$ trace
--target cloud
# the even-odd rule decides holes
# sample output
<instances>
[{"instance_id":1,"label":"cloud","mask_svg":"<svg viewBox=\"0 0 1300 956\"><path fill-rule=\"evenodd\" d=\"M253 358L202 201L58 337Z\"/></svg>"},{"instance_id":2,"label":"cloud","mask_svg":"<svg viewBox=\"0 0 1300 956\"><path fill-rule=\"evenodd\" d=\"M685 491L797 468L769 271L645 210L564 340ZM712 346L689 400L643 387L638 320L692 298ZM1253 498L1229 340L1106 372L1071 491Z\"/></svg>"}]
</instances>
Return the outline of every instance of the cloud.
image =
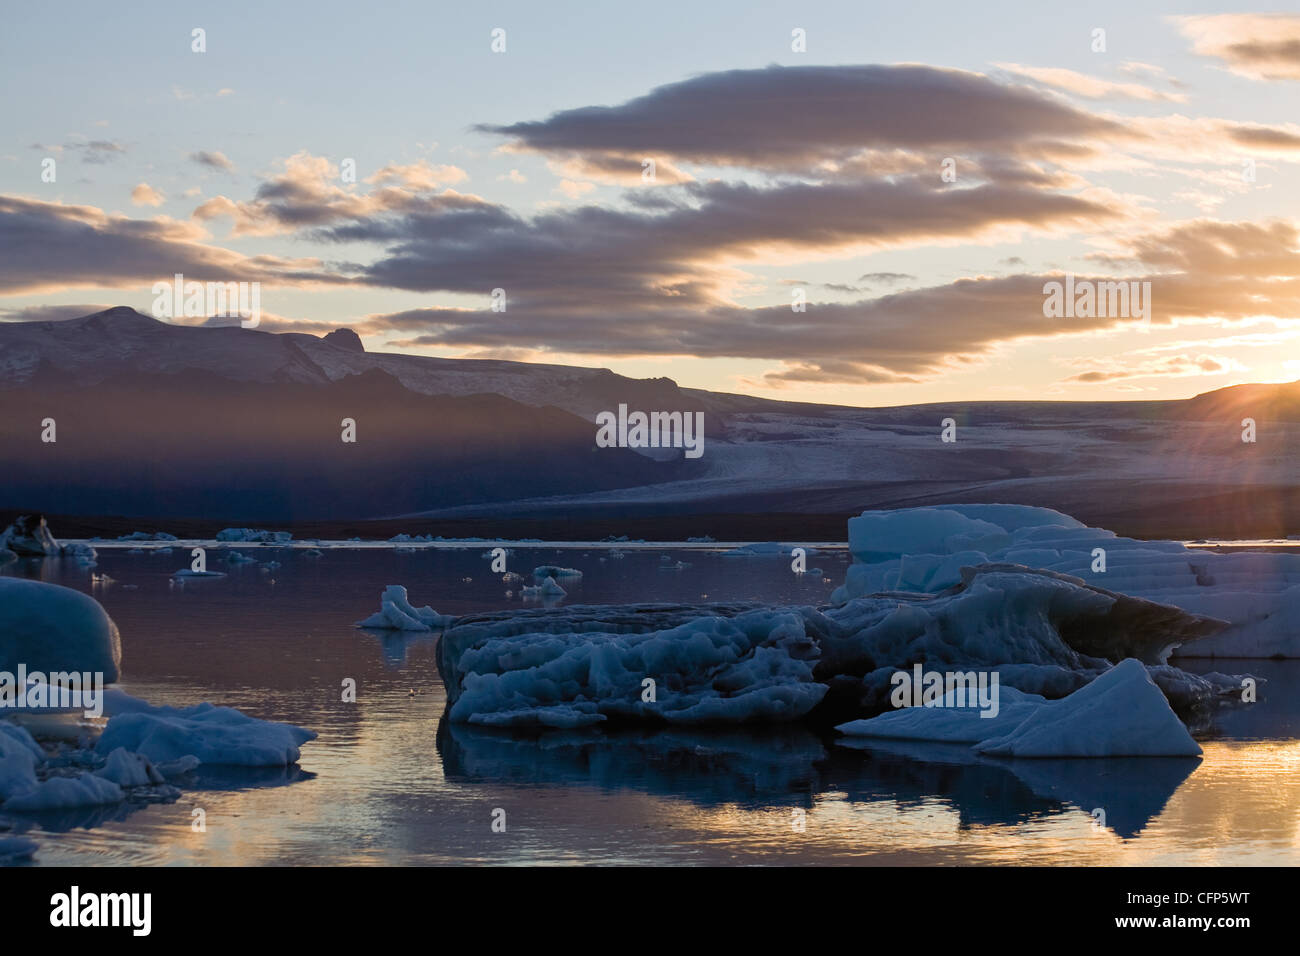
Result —
<instances>
[{"instance_id":1,"label":"cloud","mask_svg":"<svg viewBox=\"0 0 1300 956\"><path fill-rule=\"evenodd\" d=\"M197 164L221 171L232 172L236 169L234 163L220 151L199 150L190 154L189 159Z\"/></svg>"},{"instance_id":2,"label":"cloud","mask_svg":"<svg viewBox=\"0 0 1300 956\"><path fill-rule=\"evenodd\" d=\"M50 322L76 318L106 310L113 306L106 304L83 304L81 305L47 305L14 307L0 310L0 322Z\"/></svg>"},{"instance_id":3,"label":"cloud","mask_svg":"<svg viewBox=\"0 0 1300 956\"><path fill-rule=\"evenodd\" d=\"M1192 40L1193 49L1197 54L1221 60L1233 74L1256 80L1300 80L1300 14L1218 14L1173 18L1185 36Z\"/></svg>"},{"instance_id":4,"label":"cloud","mask_svg":"<svg viewBox=\"0 0 1300 956\"><path fill-rule=\"evenodd\" d=\"M266 255L250 257L202 243L207 234L197 225L164 217L142 220L109 214L95 207L40 201L11 196L0 196L0 294L58 292L75 287L131 288L182 273L186 278L202 281L259 281L290 285L336 284L343 280L316 259L290 259Z\"/></svg>"},{"instance_id":5,"label":"cloud","mask_svg":"<svg viewBox=\"0 0 1300 956\"><path fill-rule=\"evenodd\" d=\"M1160 101L1183 102L1187 99L1184 94L1163 92L1142 84L1107 80L1063 68L1025 66L1014 63L998 63L994 65L1009 72L1026 77L1044 85L1059 89L1089 99L1126 99L1151 102Z\"/></svg>"},{"instance_id":6,"label":"cloud","mask_svg":"<svg viewBox=\"0 0 1300 956\"><path fill-rule=\"evenodd\" d=\"M410 190L421 191L432 190L468 179L468 174L462 168L452 165L433 165L422 159L414 163L406 165L390 164L383 167L365 181L372 184L385 185L399 185Z\"/></svg>"},{"instance_id":7,"label":"cloud","mask_svg":"<svg viewBox=\"0 0 1300 956\"><path fill-rule=\"evenodd\" d=\"M369 179L377 187L362 195L342 187L338 165L302 151L284 161L284 172L260 185L252 201L238 201L219 195L196 207L192 215L201 222L228 216L232 221L233 236L265 236L294 233L301 230L332 225L351 220L367 220L386 213L423 211L430 212L462 209L484 204L479 198L448 189L434 196L430 191L436 184L439 174L454 175L455 167L433 167L420 163L409 166L387 165Z\"/></svg>"},{"instance_id":8,"label":"cloud","mask_svg":"<svg viewBox=\"0 0 1300 956\"><path fill-rule=\"evenodd\" d=\"M697 163L784 170L815 168L829 160L846 159L864 149L942 150L958 148L1031 156L1072 155L1089 149L1085 141L1103 135L1126 136L1123 125L1023 87L1001 84L979 73L918 65L771 67L711 73L658 87L645 95L614 107L585 107L557 112L545 120L481 126L476 129L509 137L512 149L607 163L640 164L643 157L668 157Z\"/></svg>"},{"instance_id":9,"label":"cloud","mask_svg":"<svg viewBox=\"0 0 1300 956\"><path fill-rule=\"evenodd\" d=\"M131 196L132 202L136 205L158 207L166 200L163 194L146 183L142 182L132 190Z\"/></svg>"},{"instance_id":10,"label":"cloud","mask_svg":"<svg viewBox=\"0 0 1300 956\"><path fill-rule=\"evenodd\" d=\"M1098 384L1138 378L1219 375L1245 370L1245 366L1232 358L1202 354L1183 354L1154 359L1123 357L1083 360L1082 364L1089 364L1097 367L1066 378L1066 382L1076 384Z\"/></svg>"}]
</instances>

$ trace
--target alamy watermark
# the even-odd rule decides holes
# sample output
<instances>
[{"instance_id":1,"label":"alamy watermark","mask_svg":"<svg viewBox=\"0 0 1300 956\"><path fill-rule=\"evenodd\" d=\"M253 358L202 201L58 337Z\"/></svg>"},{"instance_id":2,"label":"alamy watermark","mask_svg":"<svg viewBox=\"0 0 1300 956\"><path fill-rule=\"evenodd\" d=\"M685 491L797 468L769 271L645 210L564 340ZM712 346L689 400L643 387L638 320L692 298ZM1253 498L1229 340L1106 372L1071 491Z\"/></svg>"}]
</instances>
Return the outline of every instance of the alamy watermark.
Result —
<instances>
[{"instance_id":1,"label":"alamy watermark","mask_svg":"<svg viewBox=\"0 0 1300 956\"><path fill-rule=\"evenodd\" d=\"M260 322L260 282L254 281L209 282L185 281L183 274L174 274L173 282L160 281L153 284L151 291L155 297L151 313L158 319L169 319L181 316L193 318L239 317L241 328L256 328Z\"/></svg>"},{"instance_id":2,"label":"alamy watermark","mask_svg":"<svg viewBox=\"0 0 1300 956\"><path fill-rule=\"evenodd\" d=\"M916 663L910 673L905 670L896 671L889 680L893 688L890 695L890 704L896 708L912 707L979 708L981 718L996 718L1000 709L1000 679L997 671L977 671L955 672L925 671L921 663Z\"/></svg>"},{"instance_id":3,"label":"alamy watermark","mask_svg":"<svg viewBox=\"0 0 1300 956\"><path fill-rule=\"evenodd\" d=\"M16 673L0 670L0 710L9 709L32 710L55 709L68 710L81 709L86 717L101 717L103 712L104 676L102 672L28 672L26 664L20 662Z\"/></svg>"},{"instance_id":4,"label":"alamy watermark","mask_svg":"<svg viewBox=\"0 0 1300 956\"><path fill-rule=\"evenodd\" d=\"M1064 282L1052 280L1043 285L1044 300L1043 315L1049 318L1137 318L1148 324L1151 317L1151 281L1132 281L1078 279L1071 273L1065 273Z\"/></svg>"},{"instance_id":5,"label":"alamy watermark","mask_svg":"<svg viewBox=\"0 0 1300 956\"><path fill-rule=\"evenodd\" d=\"M704 412L628 412L627 404L619 404L617 413L605 410L596 415L597 432L596 441L598 447L649 448L683 448L685 457L694 459L702 456L704 440Z\"/></svg>"}]
</instances>

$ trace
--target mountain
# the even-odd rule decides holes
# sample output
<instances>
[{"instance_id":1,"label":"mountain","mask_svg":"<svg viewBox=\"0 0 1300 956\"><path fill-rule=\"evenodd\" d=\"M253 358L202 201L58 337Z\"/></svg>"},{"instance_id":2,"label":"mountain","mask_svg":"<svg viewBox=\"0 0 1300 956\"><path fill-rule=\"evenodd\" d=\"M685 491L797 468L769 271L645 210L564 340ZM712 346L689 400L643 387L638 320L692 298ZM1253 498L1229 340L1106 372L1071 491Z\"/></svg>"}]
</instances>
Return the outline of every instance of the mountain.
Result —
<instances>
[{"instance_id":1,"label":"mountain","mask_svg":"<svg viewBox=\"0 0 1300 956\"><path fill-rule=\"evenodd\" d=\"M968 501L1000 501L1054 507L1094 524L1130 533L1166 536L1278 536L1300 531L1300 491L1295 480L1300 423L1300 384L1234 386L1180 401L1090 402L966 402L872 409L796 403L682 388L668 378L632 379L605 369L369 352L347 328L317 335L163 323L124 307L65 321L0 324L0 510L287 524L393 519L414 533L454 527L464 534L570 535L565 526L654 537L708 535L723 527L779 528L789 538L803 528L842 528L842 517L866 508ZM702 458L595 447L595 416L620 404L646 411L702 411L707 437ZM344 417L357 421L357 443L339 440ZM57 443L40 442L42 419L57 422ZM1243 417L1257 421L1256 442L1241 441ZM941 422L954 421L956 441L941 441Z\"/></svg>"}]
</instances>

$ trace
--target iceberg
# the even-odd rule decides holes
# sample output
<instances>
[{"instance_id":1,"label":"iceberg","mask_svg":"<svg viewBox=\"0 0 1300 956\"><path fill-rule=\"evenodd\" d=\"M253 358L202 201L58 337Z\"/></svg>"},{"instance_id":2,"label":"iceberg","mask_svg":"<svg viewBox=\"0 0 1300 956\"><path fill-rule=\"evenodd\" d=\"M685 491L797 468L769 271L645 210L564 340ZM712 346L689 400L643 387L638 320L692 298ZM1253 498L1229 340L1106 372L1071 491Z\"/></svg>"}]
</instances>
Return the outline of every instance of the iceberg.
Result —
<instances>
[{"instance_id":1,"label":"iceberg","mask_svg":"<svg viewBox=\"0 0 1300 956\"><path fill-rule=\"evenodd\" d=\"M453 620L452 616L439 614L430 607L415 608L409 603L407 589L400 585L388 585L382 595L380 610L358 623L357 627L375 629L426 632L445 627Z\"/></svg>"},{"instance_id":2,"label":"iceberg","mask_svg":"<svg viewBox=\"0 0 1300 956\"><path fill-rule=\"evenodd\" d=\"M56 672L63 671L102 672L105 682L118 681L121 658L121 645L118 629L103 607L93 598L74 589L32 580L0 577L0 670L15 672L21 662L29 671Z\"/></svg>"},{"instance_id":3,"label":"iceberg","mask_svg":"<svg viewBox=\"0 0 1300 956\"><path fill-rule=\"evenodd\" d=\"M554 577L546 577L540 585L532 586L526 585L522 587L521 594L526 597L558 597L568 594L557 582Z\"/></svg>"},{"instance_id":4,"label":"iceberg","mask_svg":"<svg viewBox=\"0 0 1300 956\"><path fill-rule=\"evenodd\" d=\"M1051 700L1006 688L1001 691L1001 705L996 716L987 719L973 706L956 707L952 694L943 699L943 706L907 707L869 719L843 723L835 729L848 736L890 738L973 744L975 752L988 756L1053 758L1066 757L1133 757L1198 756L1203 753L1140 661L1130 658L1120 662L1065 698Z\"/></svg>"},{"instance_id":5,"label":"iceberg","mask_svg":"<svg viewBox=\"0 0 1300 956\"><path fill-rule=\"evenodd\" d=\"M992 756L1028 757L1199 756L1202 752L1140 662L1128 658L1068 697L1039 706L1017 727L1001 736L991 737L975 745L975 751Z\"/></svg>"},{"instance_id":6,"label":"iceberg","mask_svg":"<svg viewBox=\"0 0 1300 956\"><path fill-rule=\"evenodd\" d=\"M1062 574L1000 564L965 570L961 583L940 594L893 593L855 599L837 607L766 607L749 604L584 606L545 611L501 612L457 617L439 638L438 664L446 685L452 720L483 725L575 726L608 721L698 723L780 719L840 723L889 711L890 677L898 668L920 663L930 668L997 670L1003 688L1046 699L1064 698L1129 656L1138 659L1181 712L1192 718L1212 710L1240 689L1240 678L1223 675L1192 676L1166 663L1173 648L1218 632L1226 623L1106 590ZM641 701L647 678L653 683L657 701Z\"/></svg>"},{"instance_id":7,"label":"iceberg","mask_svg":"<svg viewBox=\"0 0 1300 956\"><path fill-rule=\"evenodd\" d=\"M112 714L94 749L99 755L109 757L118 747L147 758L155 767L193 758L203 765L254 767L283 767L299 761L301 745L316 738L316 732L290 724L256 719L232 708L203 703L183 709L151 705L119 693L113 699Z\"/></svg>"},{"instance_id":8,"label":"iceberg","mask_svg":"<svg viewBox=\"0 0 1300 956\"><path fill-rule=\"evenodd\" d=\"M60 546L49 531L44 517L24 515L18 517L0 536L0 546L21 556L54 556L60 554Z\"/></svg>"},{"instance_id":9,"label":"iceberg","mask_svg":"<svg viewBox=\"0 0 1300 956\"><path fill-rule=\"evenodd\" d=\"M1146 541L1120 537L1105 529L1087 527L1071 517L1049 509L1009 505L950 505L887 511L867 511L849 521L849 543L854 562L831 600L837 603L884 592L938 593L961 582L963 569L989 564L1018 565L1067 575L1113 591L1181 608L1187 612L1227 622L1217 635L1178 652L1182 656L1263 658L1268 657L1300 657L1300 554L1257 552L1218 553L1190 548L1174 541Z\"/></svg>"},{"instance_id":10,"label":"iceberg","mask_svg":"<svg viewBox=\"0 0 1300 956\"><path fill-rule=\"evenodd\" d=\"M544 565L535 568L533 572L535 578L539 580L547 578L556 579L569 579L580 580L583 576L583 571L551 565Z\"/></svg>"}]
</instances>

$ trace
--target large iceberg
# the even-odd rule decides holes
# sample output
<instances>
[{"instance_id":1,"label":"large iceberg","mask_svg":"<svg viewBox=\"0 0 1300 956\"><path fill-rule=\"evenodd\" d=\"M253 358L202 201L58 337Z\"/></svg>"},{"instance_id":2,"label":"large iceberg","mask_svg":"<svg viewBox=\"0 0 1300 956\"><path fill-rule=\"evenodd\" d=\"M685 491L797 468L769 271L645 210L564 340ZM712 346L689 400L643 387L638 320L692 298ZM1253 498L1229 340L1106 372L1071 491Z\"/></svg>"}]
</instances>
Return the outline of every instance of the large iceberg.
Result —
<instances>
[{"instance_id":1,"label":"large iceberg","mask_svg":"<svg viewBox=\"0 0 1300 956\"><path fill-rule=\"evenodd\" d=\"M1088 527L1068 516L1049 509L1010 505L950 505L865 513L849 520L849 545L854 561L831 600L841 602L882 592L938 593L961 582L963 569L986 564L1020 565L1069 575L1114 592L1140 597L1227 622L1218 635L1178 651L1181 656L1238 657L1300 657L1300 554L1260 552L1219 553L1188 548L1174 541L1145 541L1120 537L1107 530Z\"/></svg>"},{"instance_id":2,"label":"large iceberg","mask_svg":"<svg viewBox=\"0 0 1300 956\"><path fill-rule=\"evenodd\" d=\"M1218 632L1225 623L1106 590L1065 575L1005 565L965 569L961 582L941 594L883 593L825 609L744 605L635 605L623 607L578 606L559 610L491 613L456 618L440 639L437 659L446 685L452 720L483 725L575 726L608 721L697 723L808 719L837 723L889 710L890 678L899 669L919 663L933 669L997 670L1003 688L1052 699L1069 695L1129 656L1138 659L1184 718L1199 720L1240 690L1240 679L1223 675L1196 676L1167 665L1173 648Z\"/></svg>"},{"instance_id":3,"label":"large iceberg","mask_svg":"<svg viewBox=\"0 0 1300 956\"><path fill-rule=\"evenodd\" d=\"M0 577L0 670L15 672L22 663L28 671L56 672L60 671L101 672L106 683L118 681L122 647L117 627L102 606L93 598L79 591L57 585L17 578Z\"/></svg>"}]
</instances>

